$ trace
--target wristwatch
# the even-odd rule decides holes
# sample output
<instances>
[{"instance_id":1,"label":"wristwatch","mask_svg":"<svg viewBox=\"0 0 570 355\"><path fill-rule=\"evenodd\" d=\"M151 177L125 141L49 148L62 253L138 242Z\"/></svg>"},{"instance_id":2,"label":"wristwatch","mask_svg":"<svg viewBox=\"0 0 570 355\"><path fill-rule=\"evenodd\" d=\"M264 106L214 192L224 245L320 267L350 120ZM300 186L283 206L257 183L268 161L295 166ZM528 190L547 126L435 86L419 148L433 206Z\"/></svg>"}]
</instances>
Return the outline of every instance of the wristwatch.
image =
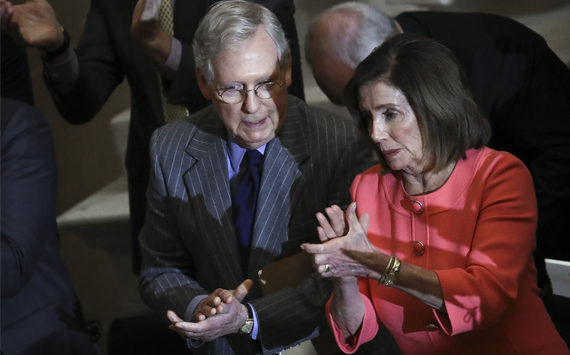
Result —
<instances>
[{"instance_id":1,"label":"wristwatch","mask_svg":"<svg viewBox=\"0 0 570 355\"><path fill-rule=\"evenodd\" d=\"M253 310L250 304L245 304L246 307L248 311L248 317L245 321L243 325L238 329L238 333L240 334L251 335L254 326L253 311Z\"/></svg>"},{"instance_id":2,"label":"wristwatch","mask_svg":"<svg viewBox=\"0 0 570 355\"><path fill-rule=\"evenodd\" d=\"M393 265L388 273L385 277L384 282L383 281L384 286L389 287L396 281L397 275L399 271L401 263L399 259L394 257L394 261Z\"/></svg>"}]
</instances>

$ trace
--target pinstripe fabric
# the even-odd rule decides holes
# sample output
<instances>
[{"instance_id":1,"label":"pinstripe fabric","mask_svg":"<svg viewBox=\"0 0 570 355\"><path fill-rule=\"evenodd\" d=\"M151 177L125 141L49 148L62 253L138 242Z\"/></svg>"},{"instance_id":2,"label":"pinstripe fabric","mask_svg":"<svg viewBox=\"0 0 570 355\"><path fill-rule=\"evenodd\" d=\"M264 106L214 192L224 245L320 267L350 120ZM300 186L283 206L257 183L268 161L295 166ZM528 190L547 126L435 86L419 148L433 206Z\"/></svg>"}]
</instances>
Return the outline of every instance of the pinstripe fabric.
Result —
<instances>
[{"instance_id":1,"label":"pinstripe fabric","mask_svg":"<svg viewBox=\"0 0 570 355\"><path fill-rule=\"evenodd\" d=\"M315 213L334 203L344 208L350 203L349 188L354 176L373 164L372 152L359 137L351 121L317 108L312 108L290 95L286 120L277 137L267 144L252 241L252 247L247 275L242 275L231 213L231 201L226 158L226 130L212 106L188 118L165 126L156 131L151 142L152 169L148 195L149 206L146 224L141 234L143 262L140 284L141 295L147 304L163 316L169 308L182 316L193 297L210 293L220 287L232 290L247 277L257 281L257 271L269 263L299 252L300 243L318 240ZM323 329L328 329L324 315L324 306L332 289L331 282L313 274L298 287L262 297L259 283L255 282L247 300L253 304L259 319L259 328L264 354L270 354L315 336ZM235 333L191 350L196 354L256 354L254 343Z\"/></svg>"}]
</instances>

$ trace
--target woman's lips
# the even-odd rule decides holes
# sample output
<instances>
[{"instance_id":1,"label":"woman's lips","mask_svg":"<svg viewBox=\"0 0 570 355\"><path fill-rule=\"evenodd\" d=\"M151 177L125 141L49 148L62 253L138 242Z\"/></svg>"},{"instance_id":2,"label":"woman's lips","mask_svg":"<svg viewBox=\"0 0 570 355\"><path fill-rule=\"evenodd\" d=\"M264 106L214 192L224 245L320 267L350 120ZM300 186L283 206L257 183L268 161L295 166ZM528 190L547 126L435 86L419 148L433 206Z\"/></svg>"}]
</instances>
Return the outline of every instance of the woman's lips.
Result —
<instances>
[{"instance_id":1,"label":"woman's lips","mask_svg":"<svg viewBox=\"0 0 570 355\"><path fill-rule=\"evenodd\" d=\"M246 127L251 128L256 128L262 126L265 122L267 118L264 118L258 121L252 122L242 122Z\"/></svg>"},{"instance_id":2,"label":"woman's lips","mask_svg":"<svg viewBox=\"0 0 570 355\"><path fill-rule=\"evenodd\" d=\"M389 150L383 150L382 153L385 157L386 158L390 158L398 154L400 150L401 149L391 149Z\"/></svg>"}]
</instances>

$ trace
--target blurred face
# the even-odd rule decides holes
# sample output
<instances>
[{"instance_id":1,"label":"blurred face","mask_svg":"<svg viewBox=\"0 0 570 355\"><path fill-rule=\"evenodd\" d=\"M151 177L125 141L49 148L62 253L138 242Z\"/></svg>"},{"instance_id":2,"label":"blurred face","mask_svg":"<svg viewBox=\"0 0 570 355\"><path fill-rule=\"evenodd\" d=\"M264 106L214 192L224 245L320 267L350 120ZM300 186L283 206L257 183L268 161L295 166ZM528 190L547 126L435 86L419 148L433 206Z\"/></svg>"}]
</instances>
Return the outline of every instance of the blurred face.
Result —
<instances>
[{"instance_id":1,"label":"blurred face","mask_svg":"<svg viewBox=\"0 0 570 355\"><path fill-rule=\"evenodd\" d=\"M351 79L355 69L343 62L329 55L327 56L313 55L312 68L313 74L317 83L320 88L331 102L337 105L344 106L344 88L350 79Z\"/></svg>"},{"instance_id":2,"label":"blurred face","mask_svg":"<svg viewBox=\"0 0 570 355\"><path fill-rule=\"evenodd\" d=\"M359 91L359 105L361 111L368 121L368 128L371 138L380 149L389 167L395 171L402 170L409 173L418 174L423 171L423 159L422 139L416 117L404 94L397 88L382 82L378 82L361 87Z\"/></svg>"},{"instance_id":3,"label":"blurred face","mask_svg":"<svg viewBox=\"0 0 570 355\"><path fill-rule=\"evenodd\" d=\"M259 29L252 40L235 50L228 50L212 62L214 70L214 77L213 82L207 82L198 69L198 77L199 85L204 96L212 101L227 130L244 149L256 149L267 143L276 136L286 117L287 103L287 88L291 83L291 75L290 64L285 70L281 70L278 58L277 47L265 30ZM282 83L282 87L276 89L271 98L261 99L252 91L248 92L246 97L242 102L235 104L229 104L221 100L217 93L227 89L236 89L253 90L258 85L270 81Z\"/></svg>"}]
</instances>

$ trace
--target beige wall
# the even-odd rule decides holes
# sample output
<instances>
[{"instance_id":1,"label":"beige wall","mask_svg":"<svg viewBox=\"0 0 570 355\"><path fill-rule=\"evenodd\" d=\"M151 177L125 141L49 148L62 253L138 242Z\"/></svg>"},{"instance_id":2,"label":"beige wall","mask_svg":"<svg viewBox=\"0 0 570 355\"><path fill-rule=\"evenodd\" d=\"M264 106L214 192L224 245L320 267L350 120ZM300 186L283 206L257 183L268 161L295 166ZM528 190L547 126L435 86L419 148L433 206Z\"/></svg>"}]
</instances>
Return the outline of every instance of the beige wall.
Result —
<instances>
[{"instance_id":1,"label":"beige wall","mask_svg":"<svg viewBox=\"0 0 570 355\"><path fill-rule=\"evenodd\" d=\"M35 106L42 111L50 123L54 136L56 153L59 171L59 188L56 213L60 214L94 192L120 176L122 172L121 163L116 150L109 124L110 119L119 112L130 106L130 100L129 89L126 81L117 88L102 110L91 122L78 126L71 125L61 118L50 97L43 80L42 67L38 49L28 49L29 62L35 101ZM75 47L84 27L87 13L89 9L89 0L68 1L62 0L51 0L50 2L56 13L60 24L66 28L70 35L72 43Z\"/></svg>"}]
</instances>

